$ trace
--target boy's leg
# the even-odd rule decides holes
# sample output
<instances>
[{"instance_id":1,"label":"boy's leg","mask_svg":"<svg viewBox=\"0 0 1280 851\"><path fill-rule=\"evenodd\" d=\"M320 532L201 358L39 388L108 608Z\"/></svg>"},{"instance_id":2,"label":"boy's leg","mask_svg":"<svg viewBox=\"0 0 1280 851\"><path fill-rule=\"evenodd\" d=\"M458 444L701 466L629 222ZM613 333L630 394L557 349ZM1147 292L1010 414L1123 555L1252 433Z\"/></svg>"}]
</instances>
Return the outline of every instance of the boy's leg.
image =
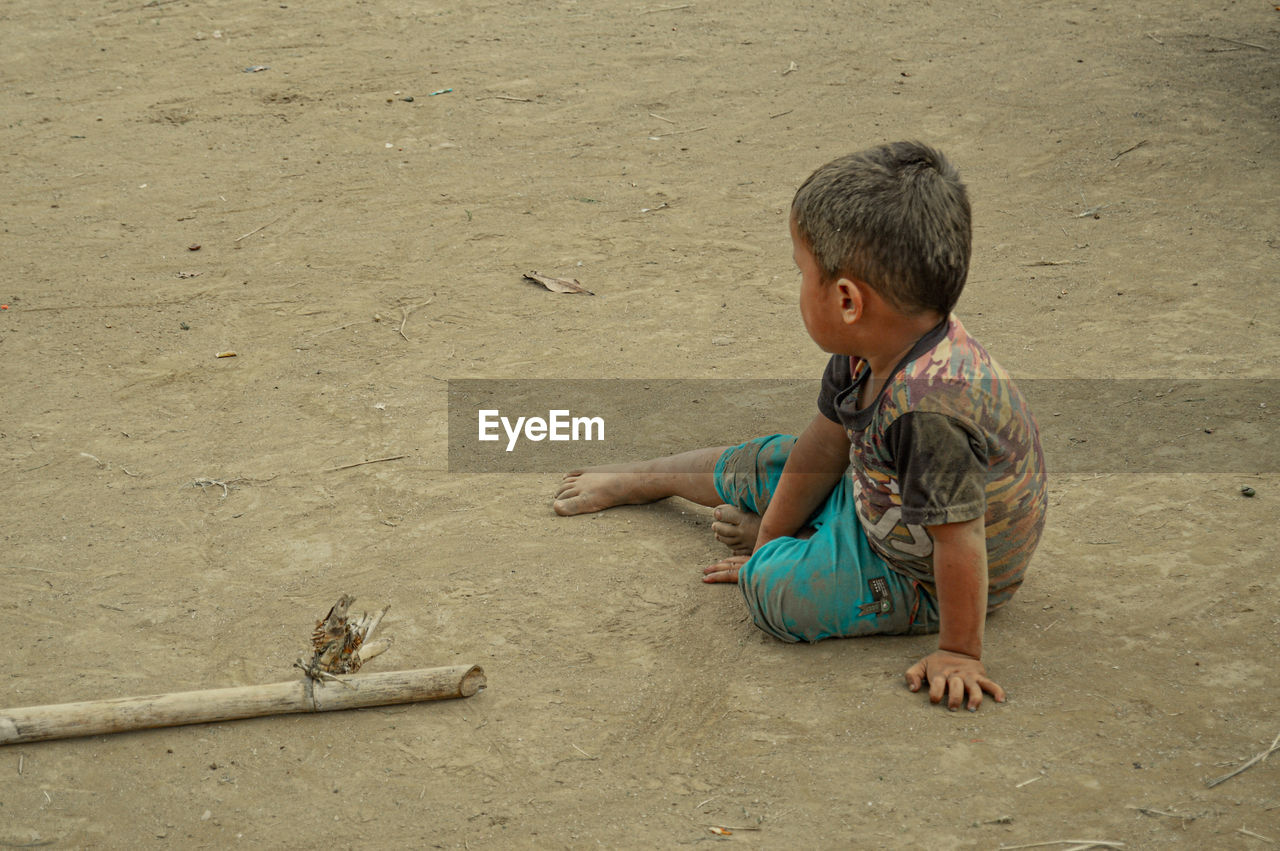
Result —
<instances>
[{"instance_id":1,"label":"boy's leg","mask_svg":"<svg viewBox=\"0 0 1280 851\"><path fill-rule=\"evenodd\" d=\"M727 447L715 447L629 464L609 465L572 471L564 477L553 504L555 512L564 516L595 512L615 506L648 503L674 496L678 496L708 507L720 505L724 500L720 498L715 481L717 463Z\"/></svg>"},{"instance_id":2,"label":"boy's leg","mask_svg":"<svg viewBox=\"0 0 1280 851\"><path fill-rule=\"evenodd\" d=\"M778 538L761 547L739 570L738 581L757 627L784 641L816 641L831 637L929 632L938 630L937 605L908 578L893 571L881 557L872 550L854 511L851 487L846 479L836 489L812 522L816 532L808 539Z\"/></svg>"}]
</instances>

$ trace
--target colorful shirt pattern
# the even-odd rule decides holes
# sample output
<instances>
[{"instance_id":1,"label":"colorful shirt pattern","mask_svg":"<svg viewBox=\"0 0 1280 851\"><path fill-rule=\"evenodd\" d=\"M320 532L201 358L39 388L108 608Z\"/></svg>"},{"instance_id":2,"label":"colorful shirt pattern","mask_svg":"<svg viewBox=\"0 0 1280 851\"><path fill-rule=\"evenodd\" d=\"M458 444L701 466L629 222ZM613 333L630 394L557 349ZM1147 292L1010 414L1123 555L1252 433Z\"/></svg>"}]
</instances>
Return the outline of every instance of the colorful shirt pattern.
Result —
<instances>
[{"instance_id":1,"label":"colorful shirt pattern","mask_svg":"<svg viewBox=\"0 0 1280 851\"><path fill-rule=\"evenodd\" d=\"M985 517L989 585L988 610L1002 606L1019 587L1044 527L1047 495L1043 456L1036 423L1015 383L953 316L917 342L870 405L857 409L858 390L872 377L865 361L836 354L828 363L819 400L821 413L843 426L851 442L850 465L857 514L873 549L898 572L914 580L936 596L933 574L933 542L925 527Z\"/></svg>"}]
</instances>

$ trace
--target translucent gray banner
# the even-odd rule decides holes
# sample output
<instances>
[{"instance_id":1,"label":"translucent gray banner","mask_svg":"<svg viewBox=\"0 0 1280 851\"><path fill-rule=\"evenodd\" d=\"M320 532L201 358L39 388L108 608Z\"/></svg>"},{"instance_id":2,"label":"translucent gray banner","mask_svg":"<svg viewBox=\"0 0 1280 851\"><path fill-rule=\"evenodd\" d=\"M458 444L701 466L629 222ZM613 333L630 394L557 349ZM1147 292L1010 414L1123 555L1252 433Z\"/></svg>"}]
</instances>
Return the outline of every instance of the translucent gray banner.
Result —
<instances>
[{"instance_id":1,"label":"translucent gray banner","mask_svg":"<svg viewBox=\"0 0 1280 851\"><path fill-rule=\"evenodd\" d=\"M452 473L517 473L566 471L581 466L627 462L710 446L732 445L761 434L799 433L816 413L817 380L641 380L637 379L527 380L449 380L448 385L448 467ZM1280 379L1026 379L1016 382L1038 420L1049 473L1205 473L1258 474L1280 472Z\"/></svg>"}]
</instances>

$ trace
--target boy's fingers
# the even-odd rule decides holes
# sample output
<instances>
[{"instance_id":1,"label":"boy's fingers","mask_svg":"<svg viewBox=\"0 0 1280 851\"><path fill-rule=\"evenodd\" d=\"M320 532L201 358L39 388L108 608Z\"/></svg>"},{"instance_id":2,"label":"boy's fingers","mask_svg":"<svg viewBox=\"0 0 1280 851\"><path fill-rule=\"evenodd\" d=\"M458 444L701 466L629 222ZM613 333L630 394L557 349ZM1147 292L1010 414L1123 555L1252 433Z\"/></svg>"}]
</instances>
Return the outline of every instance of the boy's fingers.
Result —
<instances>
[{"instance_id":1,"label":"boy's fingers","mask_svg":"<svg viewBox=\"0 0 1280 851\"><path fill-rule=\"evenodd\" d=\"M975 711L979 708L983 701L984 695L984 686L981 679L977 679L969 684L969 699L967 705L968 711Z\"/></svg>"},{"instance_id":2,"label":"boy's fingers","mask_svg":"<svg viewBox=\"0 0 1280 851\"><path fill-rule=\"evenodd\" d=\"M929 698L931 703L938 704L943 700L947 689L947 678L943 676L936 676L929 679L930 686L929 691Z\"/></svg>"},{"instance_id":3,"label":"boy's fingers","mask_svg":"<svg viewBox=\"0 0 1280 851\"><path fill-rule=\"evenodd\" d=\"M910 691L914 692L918 691L923 681L923 676L925 668L923 661L920 661L909 668L905 673L905 678Z\"/></svg>"},{"instance_id":4,"label":"boy's fingers","mask_svg":"<svg viewBox=\"0 0 1280 851\"><path fill-rule=\"evenodd\" d=\"M1006 696L1005 692L1001 686L989 679L984 678L981 682L983 688L986 692L990 693L995 701L999 703L1005 702Z\"/></svg>"},{"instance_id":5,"label":"boy's fingers","mask_svg":"<svg viewBox=\"0 0 1280 851\"><path fill-rule=\"evenodd\" d=\"M948 680L948 709L954 711L959 709L964 700L967 686L965 679L958 674L952 674ZM976 688L976 684L968 684L971 688ZM977 689L980 695L981 690Z\"/></svg>"},{"instance_id":6,"label":"boy's fingers","mask_svg":"<svg viewBox=\"0 0 1280 851\"><path fill-rule=\"evenodd\" d=\"M704 576L703 581L708 583L720 582L737 583L739 570L746 561L746 557L733 556L711 565L703 569Z\"/></svg>"}]
</instances>

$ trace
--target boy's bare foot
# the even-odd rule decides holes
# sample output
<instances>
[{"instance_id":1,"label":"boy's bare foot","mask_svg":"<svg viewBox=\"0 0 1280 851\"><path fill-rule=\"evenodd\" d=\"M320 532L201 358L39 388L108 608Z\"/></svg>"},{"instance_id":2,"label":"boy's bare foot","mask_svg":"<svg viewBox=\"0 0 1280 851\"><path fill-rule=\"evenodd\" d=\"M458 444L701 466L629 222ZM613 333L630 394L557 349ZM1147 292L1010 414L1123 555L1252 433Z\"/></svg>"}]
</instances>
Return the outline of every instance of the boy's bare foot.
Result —
<instances>
[{"instance_id":1,"label":"boy's bare foot","mask_svg":"<svg viewBox=\"0 0 1280 851\"><path fill-rule=\"evenodd\" d=\"M663 498L669 494L655 492L653 488L653 477L649 474L633 471L630 465L613 465L571 471L564 477L553 502L553 508L558 515L567 516L596 512L615 506L650 503Z\"/></svg>"},{"instance_id":2,"label":"boy's bare foot","mask_svg":"<svg viewBox=\"0 0 1280 851\"><path fill-rule=\"evenodd\" d=\"M678 496L708 507L716 505L721 499L716 490L713 470L726 447L710 447L666 457L626 464L606 465L571 471L563 479L552 505L557 514L566 516L600 511L614 506L650 503L669 497Z\"/></svg>"},{"instance_id":3,"label":"boy's bare foot","mask_svg":"<svg viewBox=\"0 0 1280 851\"><path fill-rule=\"evenodd\" d=\"M754 513L742 510L727 504L722 504L715 509L713 513L715 520L711 526L716 540L730 548L732 555L749 555L753 552L760 526L760 516Z\"/></svg>"}]
</instances>

